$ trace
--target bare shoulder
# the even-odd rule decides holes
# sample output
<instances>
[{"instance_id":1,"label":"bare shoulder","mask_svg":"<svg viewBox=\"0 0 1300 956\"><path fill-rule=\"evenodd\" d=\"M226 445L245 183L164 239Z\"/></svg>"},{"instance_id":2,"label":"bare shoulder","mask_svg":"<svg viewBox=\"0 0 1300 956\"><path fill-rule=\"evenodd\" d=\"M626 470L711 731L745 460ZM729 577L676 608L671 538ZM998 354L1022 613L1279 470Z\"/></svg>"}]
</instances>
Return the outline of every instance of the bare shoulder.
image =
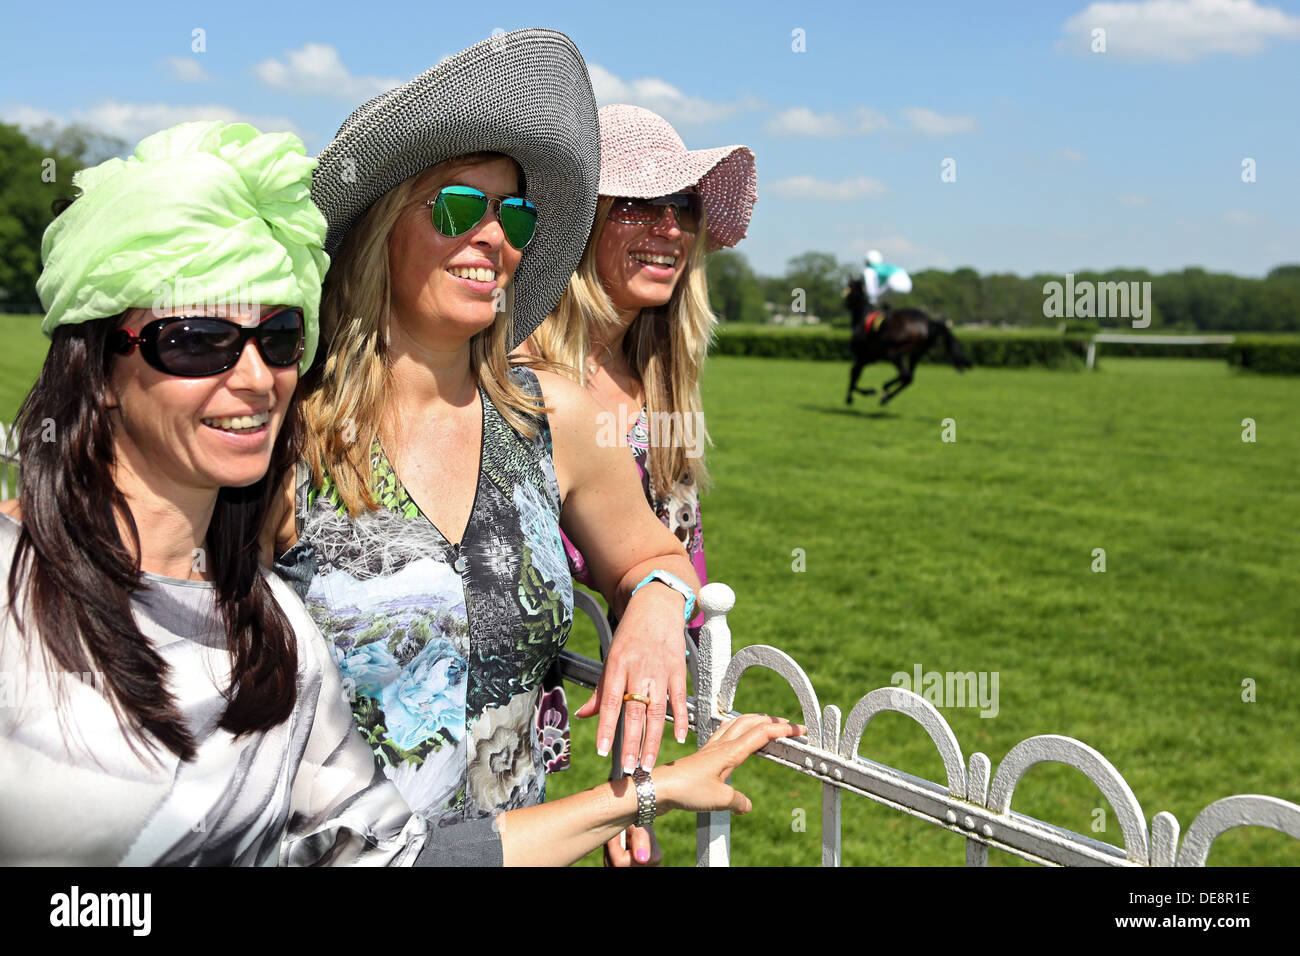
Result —
<instances>
[{"instance_id":1,"label":"bare shoulder","mask_svg":"<svg viewBox=\"0 0 1300 956\"><path fill-rule=\"evenodd\" d=\"M21 520L21 512L19 499L11 499L0 502L0 512L17 520Z\"/></svg>"},{"instance_id":2,"label":"bare shoulder","mask_svg":"<svg viewBox=\"0 0 1300 956\"><path fill-rule=\"evenodd\" d=\"M583 386L554 371L534 369L545 401L550 410L548 416L553 448L553 458L562 501L567 500L570 491L598 467L598 432L602 425L602 412L600 407ZM631 456L626 456L630 465Z\"/></svg>"},{"instance_id":3,"label":"bare shoulder","mask_svg":"<svg viewBox=\"0 0 1300 956\"><path fill-rule=\"evenodd\" d=\"M551 410L549 415L552 431L564 432L583 422L590 421L598 406L583 386L556 372L542 369L533 369L533 374L537 377L545 402Z\"/></svg>"},{"instance_id":4,"label":"bare shoulder","mask_svg":"<svg viewBox=\"0 0 1300 956\"><path fill-rule=\"evenodd\" d=\"M540 368L531 368L539 383L548 402L563 400L571 403L576 401L589 400L586 390L578 383L554 371Z\"/></svg>"}]
</instances>

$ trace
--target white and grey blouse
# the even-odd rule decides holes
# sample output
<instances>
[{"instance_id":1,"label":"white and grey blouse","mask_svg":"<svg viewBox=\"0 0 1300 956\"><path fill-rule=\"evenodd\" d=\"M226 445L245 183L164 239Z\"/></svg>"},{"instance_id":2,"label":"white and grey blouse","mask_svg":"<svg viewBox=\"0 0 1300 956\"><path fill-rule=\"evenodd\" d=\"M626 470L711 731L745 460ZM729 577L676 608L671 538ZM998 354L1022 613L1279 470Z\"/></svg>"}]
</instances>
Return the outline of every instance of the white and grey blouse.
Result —
<instances>
[{"instance_id":1,"label":"white and grey blouse","mask_svg":"<svg viewBox=\"0 0 1300 956\"><path fill-rule=\"evenodd\" d=\"M264 573L298 640L297 699L291 718L270 730L236 737L219 726L230 676L230 659L211 584L144 575L148 586L131 597L138 629L170 666L168 686L198 747L196 759L184 763L163 747L144 759L132 751L94 675L69 675L46 667L43 650L15 628L9 612L7 580L21 525L0 514L0 814L0 865L500 865L500 843L493 818L453 831L439 831L411 812L393 784L378 771L371 751L357 731L339 675L319 632L288 585L272 574Z\"/></svg>"}]
</instances>

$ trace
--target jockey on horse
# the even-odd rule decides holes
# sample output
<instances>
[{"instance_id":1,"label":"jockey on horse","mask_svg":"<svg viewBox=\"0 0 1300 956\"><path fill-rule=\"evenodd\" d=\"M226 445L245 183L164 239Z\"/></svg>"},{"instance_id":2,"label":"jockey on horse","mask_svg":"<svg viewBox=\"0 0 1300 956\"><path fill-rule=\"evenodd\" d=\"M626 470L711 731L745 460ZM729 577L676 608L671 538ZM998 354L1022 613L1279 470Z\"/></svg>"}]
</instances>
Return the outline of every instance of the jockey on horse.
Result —
<instances>
[{"instance_id":1,"label":"jockey on horse","mask_svg":"<svg viewBox=\"0 0 1300 956\"><path fill-rule=\"evenodd\" d=\"M857 382L864 367L880 359L894 363L899 375L881 386L881 404L885 404L912 382L916 364L936 342L942 343L949 362L959 371L971 366L971 361L945 323L931 318L922 309L907 307L891 310L883 298L886 293L906 294L912 290L912 281L904 269L884 263L878 251L872 250L866 254L866 265L861 280L854 275L845 291L845 302L853 318L850 348L854 360L845 402L851 406L854 393L867 395L876 394L876 389L858 389Z\"/></svg>"},{"instance_id":2,"label":"jockey on horse","mask_svg":"<svg viewBox=\"0 0 1300 956\"><path fill-rule=\"evenodd\" d=\"M889 306L883 300L884 293L908 294L912 289L912 280L904 269L884 262L880 252L873 249L866 253L863 274L864 288L870 310L866 318L864 331L870 333L879 327L881 315Z\"/></svg>"}]
</instances>

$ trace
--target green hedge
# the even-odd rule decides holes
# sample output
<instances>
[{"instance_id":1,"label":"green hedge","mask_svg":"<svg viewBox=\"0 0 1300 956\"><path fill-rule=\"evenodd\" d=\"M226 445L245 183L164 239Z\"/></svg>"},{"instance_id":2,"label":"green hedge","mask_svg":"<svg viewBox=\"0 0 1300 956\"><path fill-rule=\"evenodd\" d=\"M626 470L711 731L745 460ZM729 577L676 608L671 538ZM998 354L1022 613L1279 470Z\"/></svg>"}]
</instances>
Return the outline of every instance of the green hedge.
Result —
<instances>
[{"instance_id":1,"label":"green hedge","mask_svg":"<svg viewBox=\"0 0 1300 956\"><path fill-rule=\"evenodd\" d=\"M1057 368L1082 367L1088 340L1087 336L1063 336L1055 330L953 330L966 353L977 366L1018 367L1041 366ZM720 327L711 354L851 362L850 336L840 329L787 329L758 326L727 325ZM946 362L947 358L942 343L936 343L925 356L925 362Z\"/></svg>"},{"instance_id":2,"label":"green hedge","mask_svg":"<svg viewBox=\"0 0 1300 956\"><path fill-rule=\"evenodd\" d=\"M972 329L952 330L975 365L994 367L1021 367L1082 368L1091 334L1073 334L1041 329ZM1096 364L1109 357L1226 359L1231 365L1250 371L1275 374L1300 374L1300 336L1285 334L1239 334L1234 344L1179 345L1099 343ZM824 326L787 328L767 325L733 324L720 326L710 354L802 359L851 362L850 338L846 330ZM923 359L927 362L946 362L945 350L937 343Z\"/></svg>"},{"instance_id":3,"label":"green hedge","mask_svg":"<svg viewBox=\"0 0 1300 956\"><path fill-rule=\"evenodd\" d=\"M1102 357L1217 359L1227 358L1230 345L1220 344L1197 344L1175 345L1117 343L1105 342L1097 345L1097 359L1098 365Z\"/></svg>"},{"instance_id":4,"label":"green hedge","mask_svg":"<svg viewBox=\"0 0 1300 956\"><path fill-rule=\"evenodd\" d=\"M1300 375L1300 341L1295 336L1273 335L1240 335L1231 346L1224 346L1228 363L1244 370L1262 373Z\"/></svg>"}]
</instances>

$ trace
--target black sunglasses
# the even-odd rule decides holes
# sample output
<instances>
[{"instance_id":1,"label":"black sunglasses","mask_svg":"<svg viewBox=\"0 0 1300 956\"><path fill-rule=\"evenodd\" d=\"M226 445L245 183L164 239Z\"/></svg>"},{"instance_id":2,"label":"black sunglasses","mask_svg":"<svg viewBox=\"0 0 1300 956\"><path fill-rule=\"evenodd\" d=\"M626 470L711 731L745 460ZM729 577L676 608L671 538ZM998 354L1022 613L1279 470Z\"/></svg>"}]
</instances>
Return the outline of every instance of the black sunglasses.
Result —
<instances>
[{"instance_id":1,"label":"black sunglasses","mask_svg":"<svg viewBox=\"0 0 1300 956\"><path fill-rule=\"evenodd\" d=\"M245 326L223 318L203 317L172 317L155 320L142 327L138 335L118 329L110 347L118 354L129 355L138 345L142 357L151 366L167 374L189 378L206 377L222 373L237 365L249 340L255 341L263 361L270 367L285 368L295 365L303 354L305 321L301 307L289 307L267 314L258 326Z\"/></svg>"}]
</instances>

